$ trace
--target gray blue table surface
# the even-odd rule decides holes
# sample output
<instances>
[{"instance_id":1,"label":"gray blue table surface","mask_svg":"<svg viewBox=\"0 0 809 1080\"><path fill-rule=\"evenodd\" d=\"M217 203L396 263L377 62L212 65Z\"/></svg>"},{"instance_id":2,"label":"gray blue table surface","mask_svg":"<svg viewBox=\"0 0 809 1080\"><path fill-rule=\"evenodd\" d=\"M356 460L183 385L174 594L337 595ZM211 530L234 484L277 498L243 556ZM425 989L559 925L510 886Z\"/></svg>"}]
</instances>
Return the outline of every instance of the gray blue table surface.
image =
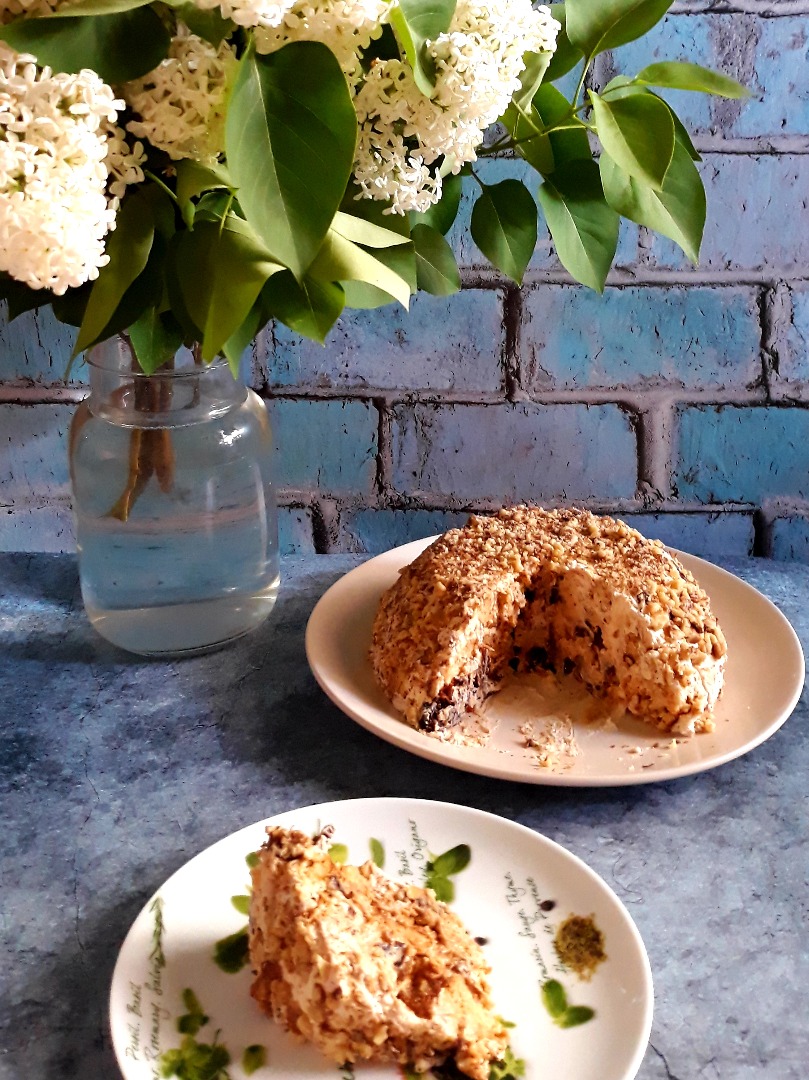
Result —
<instances>
[{"instance_id":1,"label":"gray blue table surface","mask_svg":"<svg viewBox=\"0 0 809 1080\"><path fill-rule=\"evenodd\" d=\"M792 717L772 738L743 758L682 780L631 787L590 789L522 785L451 770L393 747L351 721L327 700L308 669L303 647L307 617L325 588L362 559L358 556L310 556L285 559L281 595L271 619L253 635L220 652L179 661L144 661L105 644L87 624L79 598L75 560L70 556L0 554L0 935L0 1080L120 1080L108 1034L107 995L118 949L133 919L153 891L189 858L242 826L295 807L342 798L394 795L464 803L518 821L550 837L586 861L617 892L636 922L649 953L655 984L654 1024L639 1080L805 1080L809 1075L809 716L806 690ZM722 564L769 596L790 619L806 652L809 645L809 566L749 559Z\"/></svg>"}]
</instances>

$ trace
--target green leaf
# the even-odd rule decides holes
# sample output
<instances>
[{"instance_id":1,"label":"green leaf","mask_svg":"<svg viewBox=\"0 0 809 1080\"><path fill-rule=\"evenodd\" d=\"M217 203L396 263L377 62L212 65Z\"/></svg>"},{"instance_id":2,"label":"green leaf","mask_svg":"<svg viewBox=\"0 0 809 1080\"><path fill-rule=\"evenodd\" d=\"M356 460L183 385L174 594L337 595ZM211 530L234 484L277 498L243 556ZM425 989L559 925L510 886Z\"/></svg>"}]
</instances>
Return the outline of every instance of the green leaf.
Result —
<instances>
[{"instance_id":1,"label":"green leaf","mask_svg":"<svg viewBox=\"0 0 809 1080\"><path fill-rule=\"evenodd\" d=\"M174 8L180 20L196 35L202 38L218 48L221 43L236 26L231 20L223 18L219 10L215 9L207 10L202 10L193 3L182 0L165 0L168 5Z\"/></svg>"},{"instance_id":2,"label":"green leaf","mask_svg":"<svg viewBox=\"0 0 809 1080\"><path fill-rule=\"evenodd\" d=\"M180 241L185 237L185 231L180 231L169 242L165 268L165 290L169 306L182 331L185 343L201 341L202 331L196 324L188 312L180 282L180 269L182 261L179 257Z\"/></svg>"},{"instance_id":3,"label":"green leaf","mask_svg":"<svg viewBox=\"0 0 809 1080\"><path fill-rule=\"evenodd\" d=\"M684 146L693 161L702 161L701 157L694 147L689 133L668 102L661 98L646 87L641 86L628 76L620 75L613 78L602 91L602 97L609 95L610 101L616 98L640 93L644 93L663 103L670 113L674 127L675 140Z\"/></svg>"},{"instance_id":4,"label":"green leaf","mask_svg":"<svg viewBox=\"0 0 809 1080\"><path fill-rule=\"evenodd\" d=\"M460 844L437 856L431 858L427 865L429 870L443 876L459 874L471 863L471 850L468 844Z\"/></svg>"},{"instance_id":5,"label":"green leaf","mask_svg":"<svg viewBox=\"0 0 809 1080\"><path fill-rule=\"evenodd\" d=\"M459 174L450 174L442 179L442 196L438 203L434 204L422 213L412 212L409 216L411 227L420 224L427 225L446 235L456 219L461 199L463 183L463 177Z\"/></svg>"},{"instance_id":6,"label":"green leaf","mask_svg":"<svg viewBox=\"0 0 809 1080\"><path fill-rule=\"evenodd\" d=\"M246 217L273 256L301 279L322 245L344 193L351 173L357 132L357 119L343 71L331 50L317 41L293 42L268 55L256 56L249 49L242 60L230 101L226 124L226 147L229 170L239 190L239 201Z\"/></svg>"},{"instance_id":7,"label":"green leaf","mask_svg":"<svg viewBox=\"0 0 809 1080\"><path fill-rule=\"evenodd\" d=\"M249 915L250 911L250 895L240 894L231 896L231 903L235 910L244 915Z\"/></svg>"},{"instance_id":8,"label":"green leaf","mask_svg":"<svg viewBox=\"0 0 809 1080\"><path fill-rule=\"evenodd\" d=\"M568 1008L566 994L563 986L558 980L550 979L541 984L541 996L543 1004L551 1017L557 1018L563 1015Z\"/></svg>"},{"instance_id":9,"label":"green leaf","mask_svg":"<svg viewBox=\"0 0 809 1080\"><path fill-rule=\"evenodd\" d=\"M576 280L601 293L617 247L619 216L605 201L598 168L595 162L573 161L561 167L541 185L538 195L560 261Z\"/></svg>"},{"instance_id":10,"label":"green leaf","mask_svg":"<svg viewBox=\"0 0 809 1080\"><path fill-rule=\"evenodd\" d=\"M75 73L90 67L107 83L118 84L137 78L152 70L167 56L171 37L156 11L145 6L132 10L120 10L113 14L83 14L77 7L68 6L52 16L21 19L0 28L0 38L17 51L33 54L40 65L47 65L58 72ZM137 49L131 46L137 41Z\"/></svg>"},{"instance_id":11,"label":"green leaf","mask_svg":"<svg viewBox=\"0 0 809 1080\"><path fill-rule=\"evenodd\" d=\"M674 0L596 0L566 0L565 7L567 33L570 41L589 57L640 38L663 18Z\"/></svg>"},{"instance_id":12,"label":"green leaf","mask_svg":"<svg viewBox=\"0 0 809 1080\"><path fill-rule=\"evenodd\" d=\"M238 378L243 354L250 345L263 325L267 322L269 317L264 311L260 296L242 323L225 342L222 349L234 378Z\"/></svg>"},{"instance_id":13,"label":"green leaf","mask_svg":"<svg viewBox=\"0 0 809 1080\"><path fill-rule=\"evenodd\" d=\"M252 869L258 866L260 862L260 853L255 851L248 853L245 857L245 861L248 867Z\"/></svg>"},{"instance_id":14,"label":"green leaf","mask_svg":"<svg viewBox=\"0 0 809 1080\"><path fill-rule=\"evenodd\" d=\"M592 160L592 154L586 128L577 118L569 116L569 103L563 94L554 86L547 84L540 87L533 101L533 107L546 128L564 124L548 134L555 169L571 160Z\"/></svg>"},{"instance_id":15,"label":"green leaf","mask_svg":"<svg viewBox=\"0 0 809 1080\"><path fill-rule=\"evenodd\" d=\"M180 287L188 314L202 332L202 357L208 362L220 353L224 344L244 321L268 278L284 269L280 264L272 260L247 223L231 215L223 225L203 221L181 234L176 265Z\"/></svg>"},{"instance_id":16,"label":"green leaf","mask_svg":"<svg viewBox=\"0 0 809 1080\"><path fill-rule=\"evenodd\" d=\"M644 185L624 172L606 153L602 154L599 162L605 197L610 206L621 215L676 242L692 262L697 263L706 217L706 200L702 180L686 149L678 142L662 188L658 191Z\"/></svg>"},{"instance_id":17,"label":"green leaf","mask_svg":"<svg viewBox=\"0 0 809 1080\"><path fill-rule=\"evenodd\" d=\"M412 69L417 86L426 96L431 96L434 89L435 75L434 65L424 49L425 41L434 39L449 29L456 7L456 0L400 0L390 11L390 23Z\"/></svg>"},{"instance_id":18,"label":"green leaf","mask_svg":"<svg viewBox=\"0 0 809 1080\"><path fill-rule=\"evenodd\" d=\"M217 966L223 971L229 974L234 974L243 969L249 962L249 945L248 928L244 928L216 942L213 959Z\"/></svg>"},{"instance_id":19,"label":"green leaf","mask_svg":"<svg viewBox=\"0 0 809 1080\"><path fill-rule=\"evenodd\" d=\"M369 839L369 846L372 860L376 866L383 869L385 861L385 852L382 842L375 838Z\"/></svg>"},{"instance_id":20,"label":"green leaf","mask_svg":"<svg viewBox=\"0 0 809 1080\"><path fill-rule=\"evenodd\" d=\"M668 108L655 95L633 94L607 101L595 92L589 92L600 141L604 149L626 172L653 187L660 188L672 158L675 140L673 119Z\"/></svg>"},{"instance_id":21,"label":"green leaf","mask_svg":"<svg viewBox=\"0 0 809 1080\"><path fill-rule=\"evenodd\" d=\"M512 103L506 110L500 120L515 142L518 154L544 176L554 171L555 163L551 141L549 135L543 132L544 124L541 116L533 106L526 110L520 110Z\"/></svg>"},{"instance_id":22,"label":"green leaf","mask_svg":"<svg viewBox=\"0 0 809 1080\"><path fill-rule=\"evenodd\" d=\"M537 235L537 209L533 198L523 183L515 179L507 179L495 185L485 186L475 203L472 211L470 231L475 243L494 266L518 284L522 284L522 279L536 245Z\"/></svg>"},{"instance_id":23,"label":"green leaf","mask_svg":"<svg viewBox=\"0 0 809 1080\"><path fill-rule=\"evenodd\" d=\"M5 300L8 307L8 318L9 322L25 312L44 306L50 305L56 298L52 292L46 289L34 289L15 279L5 272L0 272L0 299Z\"/></svg>"},{"instance_id":24,"label":"green leaf","mask_svg":"<svg viewBox=\"0 0 809 1080\"><path fill-rule=\"evenodd\" d=\"M452 295L460 290L460 275L452 249L440 232L427 225L420 224L413 227L412 235L415 251L418 288L436 296Z\"/></svg>"},{"instance_id":25,"label":"green leaf","mask_svg":"<svg viewBox=\"0 0 809 1080\"><path fill-rule=\"evenodd\" d=\"M203 165L190 158L175 163L176 178L176 195L184 220L189 228L193 226L194 214L192 200L204 192L221 189L234 191L235 187L226 167L220 164Z\"/></svg>"},{"instance_id":26,"label":"green leaf","mask_svg":"<svg viewBox=\"0 0 809 1080\"><path fill-rule=\"evenodd\" d=\"M347 861L349 854L348 847L344 844L336 843L329 846L328 853L331 859L335 864L342 865Z\"/></svg>"},{"instance_id":27,"label":"green leaf","mask_svg":"<svg viewBox=\"0 0 809 1080\"><path fill-rule=\"evenodd\" d=\"M550 4L551 15L562 25L557 37L556 48L551 59L545 78L546 83L555 81L565 75L584 59L580 49L572 44L567 34L565 4Z\"/></svg>"},{"instance_id":28,"label":"green leaf","mask_svg":"<svg viewBox=\"0 0 809 1080\"><path fill-rule=\"evenodd\" d=\"M182 345L183 335L171 312L159 312L155 306L150 306L129 328L129 336L141 369L147 374L152 374L170 360Z\"/></svg>"},{"instance_id":29,"label":"green leaf","mask_svg":"<svg viewBox=\"0 0 809 1080\"><path fill-rule=\"evenodd\" d=\"M388 293L372 285L363 282L343 280L339 287L343 290L345 307L360 310L373 310L398 301Z\"/></svg>"},{"instance_id":30,"label":"green leaf","mask_svg":"<svg viewBox=\"0 0 809 1080\"><path fill-rule=\"evenodd\" d=\"M105 248L110 261L100 270L98 278L93 285L73 352L77 354L99 339L112 317L127 290L146 266L155 237L154 216L147 200L140 191L123 201L117 217L116 228L108 237Z\"/></svg>"},{"instance_id":31,"label":"green leaf","mask_svg":"<svg viewBox=\"0 0 809 1080\"><path fill-rule=\"evenodd\" d=\"M512 101L519 111L529 106L547 71L553 54L547 51L525 53L523 59L525 66L519 76L520 90L512 96Z\"/></svg>"},{"instance_id":32,"label":"green leaf","mask_svg":"<svg viewBox=\"0 0 809 1080\"><path fill-rule=\"evenodd\" d=\"M636 75L634 81L639 84L666 88L705 93L733 99L749 97L750 93L742 84L727 76L693 63L682 61L667 61L653 64L646 67Z\"/></svg>"},{"instance_id":33,"label":"green leaf","mask_svg":"<svg viewBox=\"0 0 809 1080\"><path fill-rule=\"evenodd\" d=\"M342 288L332 281L322 282L306 277L300 284L290 272L283 272L272 276L262 291L262 297L271 315L296 332L322 344L344 307L345 295Z\"/></svg>"},{"instance_id":34,"label":"green leaf","mask_svg":"<svg viewBox=\"0 0 809 1080\"><path fill-rule=\"evenodd\" d=\"M258 1044L254 1044L247 1047L244 1051L242 1057L242 1068L246 1075L251 1075L266 1064L267 1060L266 1048Z\"/></svg>"},{"instance_id":35,"label":"green leaf","mask_svg":"<svg viewBox=\"0 0 809 1080\"><path fill-rule=\"evenodd\" d=\"M74 18L78 16L95 15L107 15L129 11L147 6L152 0L76 0L69 5L69 10L62 8L54 12L54 17L67 18Z\"/></svg>"},{"instance_id":36,"label":"green leaf","mask_svg":"<svg viewBox=\"0 0 809 1080\"><path fill-rule=\"evenodd\" d=\"M340 236L364 247L383 248L408 244L410 240L409 236L381 227L373 222L338 211L335 215L332 225L332 230Z\"/></svg>"},{"instance_id":37,"label":"green leaf","mask_svg":"<svg viewBox=\"0 0 809 1080\"><path fill-rule=\"evenodd\" d=\"M556 1022L560 1028L569 1028L580 1025L589 1021L595 1016L594 1010L587 1006L569 1006Z\"/></svg>"},{"instance_id":38,"label":"green leaf","mask_svg":"<svg viewBox=\"0 0 809 1080\"><path fill-rule=\"evenodd\" d=\"M406 309L409 305L411 287L407 280L386 265L380 252L380 257L372 255L359 246L330 230L317 256L311 266L311 276L321 282L336 282L350 280L366 282L395 297Z\"/></svg>"}]
</instances>

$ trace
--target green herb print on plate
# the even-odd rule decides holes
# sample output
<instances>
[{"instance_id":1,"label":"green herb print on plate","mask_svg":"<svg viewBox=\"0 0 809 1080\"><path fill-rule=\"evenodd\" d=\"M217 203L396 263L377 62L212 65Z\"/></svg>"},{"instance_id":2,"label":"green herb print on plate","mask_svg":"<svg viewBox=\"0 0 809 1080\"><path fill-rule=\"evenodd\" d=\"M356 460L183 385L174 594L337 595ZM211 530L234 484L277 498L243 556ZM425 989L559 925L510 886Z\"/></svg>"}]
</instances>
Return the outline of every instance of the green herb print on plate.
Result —
<instances>
[{"instance_id":1,"label":"green herb print on plate","mask_svg":"<svg viewBox=\"0 0 809 1080\"><path fill-rule=\"evenodd\" d=\"M266 1048L258 1044L254 1044L245 1048L242 1058L242 1068L247 1075L251 1075L267 1063L267 1057Z\"/></svg>"},{"instance_id":2,"label":"green herb print on plate","mask_svg":"<svg viewBox=\"0 0 809 1080\"><path fill-rule=\"evenodd\" d=\"M572 1006L568 1004L566 992L559 980L551 979L541 984L541 998L546 1009L556 1025L561 1028L569 1028L578 1026L591 1020L595 1015L595 1011L588 1006Z\"/></svg>"},{"instance_id":3,"label":"green herb print on plate","mask_svg":"<svg viewBox=\"0 0 809 1080\"><path fill-rule=\"evenodd\" d=\"M381 869L384 868L385 858L385 852L384 847L381 841L372 837L369 841L369 847L372 860L377 867Z\"/></svg>"},{"instance_id":4,"label":"green herb print on plate","mask_svg":"<svg viewBox=\"0 0 809 1080\"><path fill-rule=\"evenodd\" d=\"M238 931L221 939L215 943L213 959L217 966L224 972L228 974L234 974L242 970L249 963L249 945L248 928L244 927Z\"/></svg>"},{"instance_id":5,"label":"green herb print on plate","mask_svg":"<svg viewBox=\"0 0 809 1080\"><path fill-rule=\"evenodd\" d=\"M433 890L438 900L448 903L452 902L454 898L454 884L449 878L459 873L468 866L471 860L471 848L465 844L460 844L437 856L432 856L427 863L425 877L425 885Z\"/></svg>"},{"instance_id":6,"label":"green herb print on plate","mask_svg":"<svg viewBox=\"0 0 809 1080\"><path fill-rule=\"evenodd\" d=\"M184 1035L181 1046L164 1052L160 1057L160 1076L164 1078L176 1077L180 1080L229 1080L227 1066L231 1060L228 1050L217 1042L217 1032L212 1043L199 1042L195 1037L209 1022L209 1017L205 1014L197 996L191 989L185 989L182 996L184 1006L188 1011L177 1019L177 1030Z\"/></svg>"}]
</instances>

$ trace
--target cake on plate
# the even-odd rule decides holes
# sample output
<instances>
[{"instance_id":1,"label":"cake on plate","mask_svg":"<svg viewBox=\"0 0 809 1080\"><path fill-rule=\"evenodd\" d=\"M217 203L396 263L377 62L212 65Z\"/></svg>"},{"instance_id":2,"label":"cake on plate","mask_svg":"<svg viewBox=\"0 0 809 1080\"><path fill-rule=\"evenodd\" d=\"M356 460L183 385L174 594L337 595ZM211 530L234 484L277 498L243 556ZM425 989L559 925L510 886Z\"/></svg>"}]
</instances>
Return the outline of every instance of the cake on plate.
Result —
<instances>
[{"instance_id":1,"label":"cake on plate","mask_svg":"<svg viewBox=\"0 0 809 1080\"><path fill-rule=\"evenodd\" d=\"M389 879L370 861L359 867L334 862L322 837L312 839L300 831L270 827L252 874L249 944L254 980L250 991L260 1007L286 1030L310 1042L338 1065L369 1060L401 1064L421 1073L451 1060L459 1071L472 1080L488 1080L492 1062L503 1058L509 1042L503 1021L495 1015L487 979L489 968L481 948L453 911L429 890Z\"/></svg>"},{"instance_id":2,"label":"cake on plate","mask_svg":"<svg viewBox=\"0 0 809 1080\"><path fill-rule=\"evenodd\" d=\"M707 595L691 574L665 546L616 519L576 509L547 510L536 506L515 506L490 517L472 515L464 528L448 530L407 566L381 598L374 622L370 657L377 680L396 709L411 726L430 732L449 728L496 690L509 671L547 671L576 676L592 694L672 734L684 735L713 730L713 710L722 688L727 648Z\"/></svg>"}]
</instances>

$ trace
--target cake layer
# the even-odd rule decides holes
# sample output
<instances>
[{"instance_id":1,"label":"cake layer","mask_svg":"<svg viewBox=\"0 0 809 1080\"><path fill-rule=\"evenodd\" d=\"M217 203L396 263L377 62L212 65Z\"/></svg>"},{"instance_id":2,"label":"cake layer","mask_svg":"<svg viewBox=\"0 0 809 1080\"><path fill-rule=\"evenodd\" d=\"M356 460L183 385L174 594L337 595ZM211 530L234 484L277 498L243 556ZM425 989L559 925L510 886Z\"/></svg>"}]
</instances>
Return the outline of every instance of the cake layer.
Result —
<instances>
[{"instance_id":1,"label":"cake layer","mask_svg":"<svg viewBox=\"0 0 809 1080\"><path fill-rule=\"evenodd\" d=\"M382 597L375 620L370 656L378 681L408 724L430 731L452 725L494 691L508 670L542 669L576 675L596 695L668 731L684 734L713 729L712 712L722 686L727 647L706 595L685 567L659 542L649 540L623 522L582 511L519 506L490 517L472 516L464 528L446 532L410 564Z\"/></svg>"}]
</instances>

